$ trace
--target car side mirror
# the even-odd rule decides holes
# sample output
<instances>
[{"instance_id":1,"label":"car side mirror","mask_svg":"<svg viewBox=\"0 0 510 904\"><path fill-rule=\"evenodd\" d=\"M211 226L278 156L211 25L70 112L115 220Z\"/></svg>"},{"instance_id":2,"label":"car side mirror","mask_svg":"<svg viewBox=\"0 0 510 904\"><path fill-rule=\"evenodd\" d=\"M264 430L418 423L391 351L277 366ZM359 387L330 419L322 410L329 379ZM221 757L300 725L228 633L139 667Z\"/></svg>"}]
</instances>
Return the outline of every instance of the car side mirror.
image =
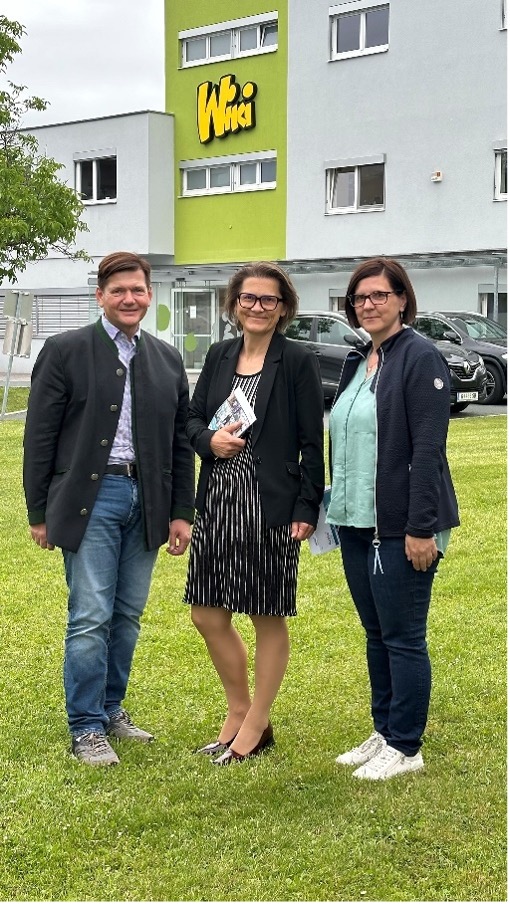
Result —
<instances>
[{"instance_id":1,"label":"car side mirror","mask_svg":"<svg viewBox=\"0 0 510 904\"><path fill-rule=\"evenodd\" d=\"M344 342L348 345L352 346L357 349L363 348L366 343L360 338L352 334L345 334L343 337Z\"/></svg>"},{"instance_id":2,"label":"car side mirror","mask_svg":"<svg viewBox=\"0 0 510 904\"><path fill-rule=\"evenodd\" d=\"M462 345L462 339L455 331L449 330L444 332L443 339L457 344Z\"/></svg>"}]
</instances>

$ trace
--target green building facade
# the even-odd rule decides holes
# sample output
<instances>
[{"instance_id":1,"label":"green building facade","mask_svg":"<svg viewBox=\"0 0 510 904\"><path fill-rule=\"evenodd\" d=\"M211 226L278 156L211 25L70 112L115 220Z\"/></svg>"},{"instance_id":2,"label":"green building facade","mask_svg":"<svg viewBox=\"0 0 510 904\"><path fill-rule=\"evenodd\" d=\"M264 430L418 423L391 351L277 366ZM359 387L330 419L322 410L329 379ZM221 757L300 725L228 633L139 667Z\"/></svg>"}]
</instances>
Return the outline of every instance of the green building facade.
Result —
<instances>
[{"instance_id":1,"label":"green building facade","mask_svg":"<svg viewBox=\"0 0 510 904\"><path fill-rule=\"evenodd\" d=\"M214 0L196 0L192 3L178 3L166 0L166 111L175 115L175 264L201 264L252 259L281 258L285 257L287 129L287 3L280 2L270 7L258 0Z\"/></svg>"}]
</instances>

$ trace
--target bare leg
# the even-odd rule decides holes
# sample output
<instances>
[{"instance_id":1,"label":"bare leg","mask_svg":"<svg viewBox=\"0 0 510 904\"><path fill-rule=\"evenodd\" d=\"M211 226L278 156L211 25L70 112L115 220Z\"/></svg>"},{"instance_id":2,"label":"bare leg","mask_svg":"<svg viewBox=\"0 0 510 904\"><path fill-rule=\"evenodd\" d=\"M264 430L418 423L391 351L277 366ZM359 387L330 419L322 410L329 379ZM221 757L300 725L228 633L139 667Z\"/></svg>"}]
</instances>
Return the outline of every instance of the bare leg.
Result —
<instances>
[{"instance_id":1,"label":"bare leg","mask_svg":"<svg viewBox=\"0 0 510 904\"><path fill-rule=\"evenodd\" d=\"M211 659L223 685L227 700L228 712L218 737L219 741L228 742L236 735L250 707L251 701L248 682L247 663L247 651L239 634L231 623L232 613L222 608L197 606L191 606L192 622L204 639Z\"/></svg>"},{"instance_id":2,"label":"bare leg","mask_svg":"<svg viewBox=\"0 0 510 904\"><path fill-rule=\"evenodd\" d=\"M244 755L255 747L268 724L271 707L276 697L285 674L289 657L289 638L286 618L273 616L250 616L256 631L255 673L255 689L252 704L241 727L233 745L235 752Z\"/></svg>"}]
</instances>

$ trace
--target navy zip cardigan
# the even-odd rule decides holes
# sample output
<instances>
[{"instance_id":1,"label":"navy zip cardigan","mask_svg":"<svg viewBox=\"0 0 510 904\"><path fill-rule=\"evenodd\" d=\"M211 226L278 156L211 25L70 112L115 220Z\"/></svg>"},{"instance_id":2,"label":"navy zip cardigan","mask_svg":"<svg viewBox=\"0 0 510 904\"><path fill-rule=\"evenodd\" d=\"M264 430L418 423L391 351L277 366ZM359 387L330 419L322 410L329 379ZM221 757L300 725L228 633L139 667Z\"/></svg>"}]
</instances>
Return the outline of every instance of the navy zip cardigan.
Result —
<instances>
[{"instance_id":1,"label":"navy zip cardigan","mask_svg":"<svg viewBox=\"0 0 510 904\"><path fill-rule=\"evenodd\" d=\"M410 328L405 328L384 341L378 350L379 362L371 387L376 397L377 442L375 486L376 532L381 538L408 535L420 538L431 538L436 532L459 525L458 506L446 456L446 443L450 413L450 374L446 361L433 344ZM366 357L371 347L371 342L361 352L351 351L345 360L335 400L344 390L352 378L360 362L360 355Z\"/></svg>"}]
</instances>

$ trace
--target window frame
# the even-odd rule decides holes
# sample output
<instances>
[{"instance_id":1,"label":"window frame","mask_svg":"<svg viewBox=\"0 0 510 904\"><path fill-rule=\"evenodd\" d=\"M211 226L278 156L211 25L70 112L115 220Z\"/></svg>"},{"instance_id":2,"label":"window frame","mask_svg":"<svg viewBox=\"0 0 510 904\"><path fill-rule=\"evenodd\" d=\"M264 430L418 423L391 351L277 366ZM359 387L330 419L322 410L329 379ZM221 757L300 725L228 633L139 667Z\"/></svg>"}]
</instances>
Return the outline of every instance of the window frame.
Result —
<instances>
[{"instance_id":1,"label":"window frame","mask_svg":"<svg viewBox=\"0 0 510 904\"><path fill-rule=\"evenodd\" d=\"M179 168L181 173L181 197L199 197L206 196L243 193L247 192L272 190L277 187L277 179L270 181L262 182L262 164L272 161L276 164L276 151L261 153L252 153L226 158L222 157L191 161L181 161ZM230 181L228 186L211 187L211 171L226 166L230 166ZM206 187L195 189L188 189L187 184L188 173L198 170L206 170ZM240 178L242 164L256 164L256 181L251 183L241 183Z\"/></svg>"},{"instance_id":2,"label":"window frame","mask_svg":"<svg viewBox=\"0 0 510 904\"><path fill-rule=\"evenodd\" d=\"M507 148L500 148L494 150L494 201L507 201L508 192L501 191L503 171L503 158L505 159L506 165L506 183L508 183L508 161Z\"/></svg>"},{"instance_id":3,"label":"window frame","mask_svg":"<svg viewBox=\"0 0 510 904\"><path fill-rule=\"evenodd\" d=\"M374 158L356 160L332 161L325 166L326 184L325 215L338 215L358 213L377 212L386 210L386 165L385 154ZM381 204L363 205L359 204L362 170L375 165L383 167L382 182L383 199ZM353 169L355 174L354 195L354 204L343 207L333 207L333 201L335 186L335 174L340 170L348 170Z\"/></svg>"},{"instance_id":4,"label":"window frame","mask_svg":"<svg viewBox=\"0 0 510 904\"><path fill-rule=\"evenodd\" d=\"M84 206L111 204L117 203L118 193L118 160L116 152L93 156L83 155L74 155L74 173L75 191ZM115 160L115 196L106 198L98 198L98 164L106 160ZM83 199L82 195L82 165L92 163L92 198Z\"/></svg>"},{"instance_id":5,"label":"window frame","mask_svg":"<svg viewBox=\"0 0 510 904\"><path fill-rule=\"evenodd\" d=\"M190 68L228 60L275 52L278 50L278 11L272 11L267 13L245 17L198 28L194 28L179 32L180 56L180 69ZM212 36L230 32L230 53L215 56L211 56L210 48ZM206 52L204 57L194 60L185 60L187 42L198 38L205 38L206 44ZM240 50L240 35L242 30L257 27L257 47L245 50ZM264 46L263 41L264 33L268 26L276 26L277 32L277 39L275 44Z\"/></svg>"},{"instance_id":6,"label":"window frame","mask_svg":"<svg viewBox=\"0 0 510 904\"><path fill-rule=\"evenodd\" d=\"M500 15L500 31L507 31L507 12L506 7L507 5L506 0L501 0Z\"/></svg>"},{"instance_id":7,"label":"window frame","mask_svg":"<svg viewBox=\"0 0 510 904\"><path fill-rule=\"evenodd\" d=\"M370 5L364 0L360 2L356 1L329 8L330 25L330 61L343 60L387 52L390 46L389 23L390 3L377 3ZM388 41L384 44L366 47L366 25L367 13L386 9L388 16ZM338 20L354 14L360 15L359 45L357 49L342 52L338 50Z\"/></svg>"},{"instance_id":8,"label":"window frame","mask_svg":"<svg viewBox=\"0 0 510 904\"><path fill-rule=\"evenodd\" d=\"M287 326L285 330L285 334L294 341L301 342L314 342L314 334L315 318L313 314L300 314L298 311L293 319ZM288 333L289 329L292 333L292 327L296 325L298 321L300 322L305 321L309 321L309 328L307 336L293 336Z\"/></svg>"}]
</instances>

